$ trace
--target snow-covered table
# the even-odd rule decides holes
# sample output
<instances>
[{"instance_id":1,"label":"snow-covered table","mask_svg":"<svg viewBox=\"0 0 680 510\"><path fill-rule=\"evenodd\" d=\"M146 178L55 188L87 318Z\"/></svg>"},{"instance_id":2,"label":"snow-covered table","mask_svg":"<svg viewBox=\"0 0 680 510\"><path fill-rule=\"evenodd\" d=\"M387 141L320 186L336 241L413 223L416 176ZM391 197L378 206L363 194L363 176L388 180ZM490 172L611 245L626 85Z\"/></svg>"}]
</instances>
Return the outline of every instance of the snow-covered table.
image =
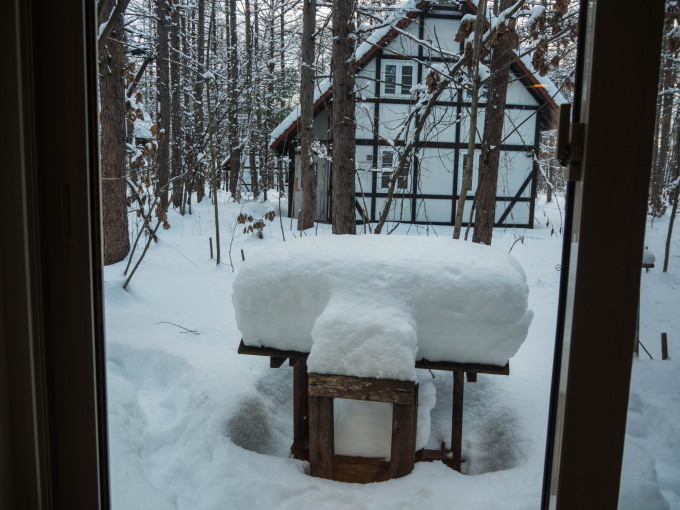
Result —
<instances>
[{"instance_id":1,"label":"snow-covered table","mask_svg":"<svg viewBox=\"0 0 680 510\"><path fill-rule=\"evenodd\" d=\"M353 459L337 459L326 436L320 449L316 428L332 428L332 397L373 400L381 393L382 401L396 404L400 393L417 389L417 368L452 371L454 375L451 451L421 451L421 460L443 459L460 471L464 374L473 382L479 373L508 375L509 361L525 338L533 314L527 308L528 289L522 268L512 257L492 247L440 238L367 236L327 236L298 239L252 257L241 269L234 282L233 302L242 339L239 353L269 356L271 367L279 367L287 358L294 367L294 441L292 449L295 458L309 458L308 443L313 450L312 464L327 461L329 455L336 459L330 463L331 478L342 479L337 473L352 473ZM415 436L416 391L401 419L406 419L408 442ZM382 465L377 476L399 476L399 468ZM309 437L309 402L313 402L314 429ZM390 381L386 394L370 381L379 380ZM344 392L337 387L358 385L367 391ZM401 452L395 462L407 465L411 460L403 461ZM326 422L318 422L320 412Z\"/></svg>"}]
</instances>

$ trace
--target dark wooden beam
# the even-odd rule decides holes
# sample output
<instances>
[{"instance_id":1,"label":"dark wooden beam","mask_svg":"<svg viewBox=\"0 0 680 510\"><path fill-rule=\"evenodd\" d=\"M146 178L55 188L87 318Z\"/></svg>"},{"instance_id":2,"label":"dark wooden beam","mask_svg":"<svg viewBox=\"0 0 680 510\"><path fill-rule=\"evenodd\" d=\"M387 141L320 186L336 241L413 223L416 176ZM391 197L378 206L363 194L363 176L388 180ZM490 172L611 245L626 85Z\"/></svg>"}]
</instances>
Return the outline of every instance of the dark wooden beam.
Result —
<instances>
[{"instance_id":1,"label":"dark wooden beam","mask_svg":"<svg viewBox=\"0 0 680 510\"><path fill-rule=\"evenodd\" d=\"M507 363L503 366L469 363L439 362L422 359L423 360L416 361L416 368L429 369L433 370L456 371L474 373L483 373L499 375L509 375L509 363Z\"/></svg>"},{"instance_id":2,"label":"dark wooden beam","mask_svg":"<svg viewBox=\"0 0 680 510\"><path fill-rule=\"evenodd\" d=\"M345 398L355 400L382 402L413 406L417 393L413 390L416 385L413 381L401 381L389 379L380 379L310 373L308 386L310 398L314 396L336 398Z\"/></svg>"},{"instance_id":3,"label":"dark wooden beam","mask_svg":"<svg viewBox=\"0 0 680 510\"><path fill-rule=\"evenodd\" d=\"M293 366L293 400L294 440L291 450L294 458L304 460L309 460L309 455L308 445L309 439L309 416L308 385L308 375L306 363L306 359L296 359Z\"/></svg>"},{"instance_id":4,"label":"dark wooden beam","mask_svg":"<svg viewBox=\"0 0 680 510\"><path fill-rule=\"evenodd\" d=\"M452 417L452 430L451 443L452 457L449 465L456 471L461 471L462 455L462 435L463 415L464 393L464 372L458 371L453 373L453 394Z\"/></svg>"},{"instance_id":5,"label":"dark wooden beam","mask_svg":"<svg viewBox=\"0 0 680 510\"><path fill-rule=\"evenodd\" d=\"M334 426L333 399L328 397L314 396L309 396L309 425L312 432L309 442L310 450L310 474L313 476L330 479L334 479Z\"/></svg>"}]
</instances>

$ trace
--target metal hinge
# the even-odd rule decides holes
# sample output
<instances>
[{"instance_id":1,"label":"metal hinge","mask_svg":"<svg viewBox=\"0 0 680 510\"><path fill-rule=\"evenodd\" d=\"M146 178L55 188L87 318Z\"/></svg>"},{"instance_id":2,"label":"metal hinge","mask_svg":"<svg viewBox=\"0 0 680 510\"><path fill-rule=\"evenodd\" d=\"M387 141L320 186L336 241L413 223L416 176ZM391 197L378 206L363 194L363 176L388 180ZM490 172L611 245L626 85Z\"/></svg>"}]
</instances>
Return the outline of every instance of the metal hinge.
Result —
<instances>
[{"instance_id":1,"label":"metal hinge","mask_svg":"<svg viewBox=\"0 0 680 510\"><path fill-rule=\"evenodd\" d=\"M567 179L570 181L577 181L582 180L581 169L581 165L583 156L585 139L585 123L573 123L570 121L571 115L571 104L561 104L559 112L559 118L558 135L556 153L556 157L560 164L564 166L568 166L568 172Z\"/></svg>"}]
</instances>

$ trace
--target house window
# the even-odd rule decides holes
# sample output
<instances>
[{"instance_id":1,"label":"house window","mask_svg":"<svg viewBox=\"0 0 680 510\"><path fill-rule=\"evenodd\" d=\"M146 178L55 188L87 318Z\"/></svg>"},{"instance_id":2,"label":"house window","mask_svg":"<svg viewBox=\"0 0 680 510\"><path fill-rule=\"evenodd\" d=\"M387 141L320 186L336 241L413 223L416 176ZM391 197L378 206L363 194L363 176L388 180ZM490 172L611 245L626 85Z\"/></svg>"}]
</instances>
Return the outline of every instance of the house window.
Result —
<instances>
[{"instance_id":1,"label":"house window","mask_svg":"<svg viewBox=\"0 0 680 510\"><path fill-rule=\"evenodd\" d=\"M395 171L396 160L394 151L383 151L381 155L381 163L380 186L383 189L389 189L391 179ZM397 182L396 189L401 190L407 189L408 179L407 175L403 175L398 178Z\"/></svg>"},{"instance_id":2,"label":"house window","mask_svg":"<svg viewBox=\"0 0 680 510\"><path fill-rule=\"evenodd\" d=\"M412 64L398 63L389 63L384 65L383 72L384 76L383 93L389 95L406 95L410 94L413 85L414 73L414 67Z\"/></svg>"},{"instance_id":3,"label":"house window","mask_svg":"<svg viewBox=\"0 0 680 510\"><path fill-rule=\"evenodd\" d=\"M481 86L478 90L478 102L486 102L487 98L488 86L488 81L481 85ZM472 94L470 89L467 88L463 90L463 102L471 102L472 98Z\"/></svg>"}]
</instances>

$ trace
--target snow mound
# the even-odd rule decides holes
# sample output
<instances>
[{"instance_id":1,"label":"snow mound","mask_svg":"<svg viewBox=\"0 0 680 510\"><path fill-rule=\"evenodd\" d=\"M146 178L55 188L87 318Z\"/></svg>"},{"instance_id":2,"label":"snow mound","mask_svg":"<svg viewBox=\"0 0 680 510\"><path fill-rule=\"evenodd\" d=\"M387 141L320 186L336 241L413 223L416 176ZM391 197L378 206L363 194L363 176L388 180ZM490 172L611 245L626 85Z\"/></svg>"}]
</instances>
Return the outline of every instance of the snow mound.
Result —
<instances>
[{"instance_id":1,"label":"snow mound","mask_svg":"<svg viewBox=\"0 0 680 510\"><path fill-rule=\"evenodd\" d=\"M527 307L528 289L523 269L511 256L493 247L448 239L398 236L324 236L295 239L259 253L244 264L234 280L232 297L237 325L245 344L309 352L308 367L311 372L416 381L415 359L503 365L516 353L526 336L533 314Z\"/></svg>"}]
</instances>

